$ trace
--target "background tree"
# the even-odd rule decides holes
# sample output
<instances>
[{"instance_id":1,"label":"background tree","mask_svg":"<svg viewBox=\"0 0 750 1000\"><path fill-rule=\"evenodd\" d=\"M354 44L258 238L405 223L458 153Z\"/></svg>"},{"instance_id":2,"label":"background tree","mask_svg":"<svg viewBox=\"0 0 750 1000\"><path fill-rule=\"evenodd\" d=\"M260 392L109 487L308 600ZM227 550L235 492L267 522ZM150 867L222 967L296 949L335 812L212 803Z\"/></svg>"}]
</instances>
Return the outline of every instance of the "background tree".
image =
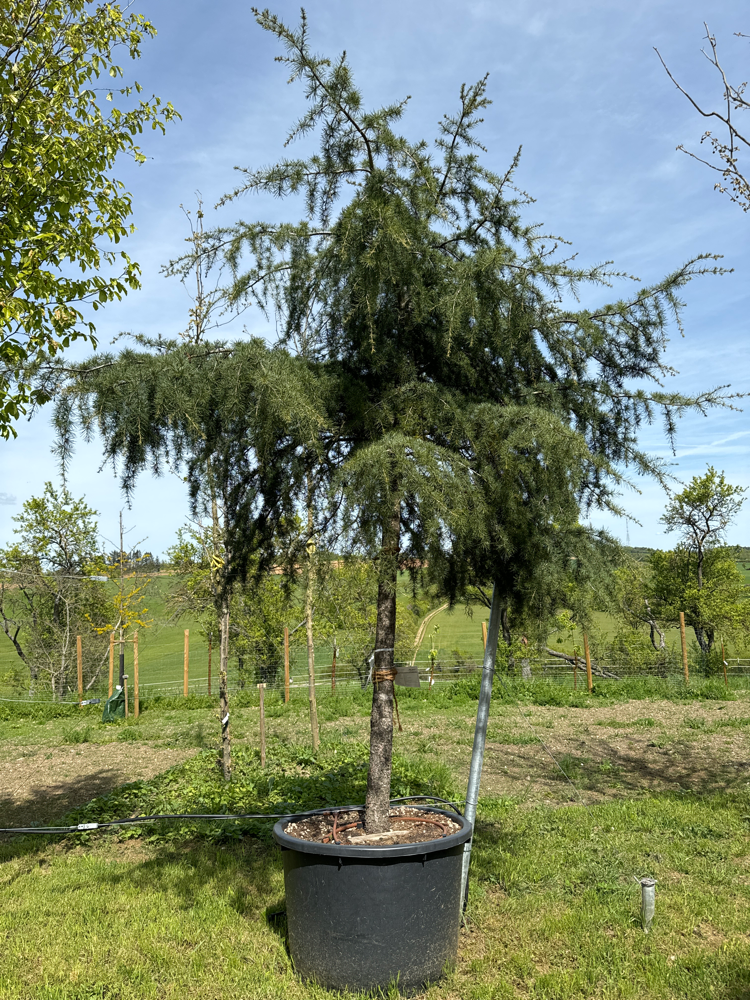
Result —
<instances>
[{"instance_id":1,"label":"background tree","mask_svg":"<svg viewBox=\"0 0 750 1000\"><path fill-rule=\"evenodd\" d=\"M745 590L743 578L736 564L737 551L725 546L727 531L741 509L746 489L727 483L724 474L709 466L704 476L695 476L685 488L671 497L660 520L668 532L677 531L682 537L681 544L672 552L655 552L650 559L652 601L659 614L673 626L678 622L680 610L685 613L686 624L693 628L698 644L705 657L710 655L718 633L741 630L750 619L750 611L741 600Z\"/></svg>"},{"instance_id":2,"label":"background tree","mask_svg":"<svg viewBox=\"0 0 750 1000\"><path fill-rule=\"evenodd\" d=\"M706 110L675 79L658 50L655 50L670 79L702 117L715 120L723 132L719 137L709 130L702 135L701 144L708 143L717 161L712 162L688 150L681 143L677 148L710 168L722 177L715 183L715 189L726 194L746 212L750 209L750 181L741 164L741 157L750 149L750 133L737 124L740 113L750 110L750 101L746 95L747 81L734 84L727 78L725 70L720 61L716 39L704 21L709 51L702 49L702 53L721 78L721 110ZM747 35L735 32L736 38L747 39Z\"/></svg>"},{"instance_id":3,"label":"background tree","mask_svg":"<svg viewBox=\"0 0 750 1000\"><path fill-rule=\"evenodd\" d=\"M736 562L737 550L720 546L707 550L702 563L702 582L698 587L698 559L695 551L684 543L671 552L656 551L651 557L651 603L661 620L670 627L678 627L680 611L684 612L686 625L692 628L706 666L719 636L738 637L750 631L750 604L747 600L747 588Z\"/></svg>"},{"instance_id":4,"label":"background tree","mask_svg":"<svg viewBox=\"0 0 750 1000\"><path fill-rule=\"evenodd\" d=\"M322 558L319 562L319 577L314 621L317 637L335 647L339 660L350 661L364 684L369 672L369 658L375 646L377 619L378 573L372 560L359 552L347 555ZM402 574L398 587L401 600L397 601L395 643L395 657L397 661L410 660L414 653L414 641L421 619L436 604L429 593L413 587L410 580Z\"/></svg>"},{"instance_id":5,"label":"background tree","mask_svg":"<svg viewBox=\"0 0 750 1000\"><path fill-rule=\"evenodd\" d=\"M151 579L145 572L142 558L135 547L125 550L122 510L119 517L119 549L115 554L116 558L110 561L109 568L116 582L117 590L113 598L111 615L90 622L92 626L99 635L106 635L115 632L118 636L117 642L119 651L119 686L124 689L125 665L125 644L132 641L135 630L150 627L154 620L148 617L148 609L143 602Z\"/></svg>"},{"instance_id":6,"label":"background tree","mask_svg":"<svg viewBox=\"0 0 750 1000\"><path fill-rule=\"evenodd\" d=\"M685 488L671 498L660 520L665 526L667 532L677 531L681 534L685 547L695 554L696 583L699 590L703 587L703 568L706 552L726 542L726 531L741 509L747 489L727 484L723 473L718 473L710 466L702 477L695 476Z\"/></svg>"},{"instance_id":7,"label":"background tree","mask_svg":"<svg viewBox=\"0 0 750 1000\"><path fill-rule=\"evenodd\" d=\"M238 682L242 688L248 681L274 683L283 660L282 636L284 627L288 626L293 612L291 596L278 574L267 574L247 586L238 585L234 591L230 608L229 653L238 662ZM178 616L189 613L199 620L202 633L207 637L220 634L221 623L217 615L211 584L213 547L210 526L187 525L179 530L177 543L167 551L180 583L169 594L169 609Z\"/></svg>"},{"instance_id":8,"label":"background tree","mask_svg":"<svg viewBox=\"0 0 750 1000\"><path fill-rule=\"evenodd\" d=\"M87 0L7 0L0 11L0 244L4 248L0 263L0 436L15 434L12 423L29 403L44 403L51 397L39 370L74 338L94 336L94 323L84 320L82 308L86 302L95 310L139 287L139 266L114 246L130 233L131 197L110 171L121 152L143 163L146 158L134 139L147 125L160 130L177 115L170 103L162 106L159 98L132 99L143 90L138 83L116 86L124 72L117 62L117 49L124 49L131 60L139 58L143 41L156 33L150 21L113 3L93 7ZM109 92L98 83L109 77L115 89Z\"/></svg>"},{"instance_id":9,"label":"background tree","mask_svg":"<svg viewBox=\"0 0 750 1000\"><path fill-rule=\"evenodd\" d=\"M113 602L104 582L91 578L104 574L104 560L100 553L96 513L81 499L75 500L66 488L58 490L48 481L41 497L33 497L24 503L22 513L15 517L17 542L0 551L0 615L3 631L26 669L25 684L32 694L42 688L49 688L54 698L61 698L77 684L76 635L82 636L84 684L88 688L93 686L105 661L108 647L92 626L113 614Z\"/></svg>"},{"instance_id":10,"label":"background tree","mask_svg":"<svg viewBox=\"0 0 750 1000\"><path fill-rule=\"evenodd\" d=\"M638 631L645 625L649 630L649 640L655 652L666 653L666 638L665 629L669 626L659 614L655 605L655 596L652 584L652 570L649 564L626 556L614 574L614 600L611 605L614 614L631 630Z\"/></svg>"},{"instance_id":11,"label":"background tree","mask_svg":"<svg viewBox=\"0 0 750 1000\"><path fill-rule=\"evenodd\" d=\"M706 407L720 401L716 391L695 398L632 387L634 378L656 381L669 372L663 358L668 319L680 311L679 289L706 265L695 260L631 298L590 310L578 310L571 295L580 283L606 284L619 275L606 267L580 268L557 254L558 244L520 219L520 200L512 187L513 168L500 176L480 164L481 146L475 134L487 105L486 80L461 89L458 112L441 120L434 154L425 141L412 142L395 130L407 102L366 110L344 56L332 62L312 54L305 16L295 31L267 11L254 11L260 26L279 37L292 78L304 83L309 107L290 132L289 142L318 129L320 150L306 159L286 159L267 169L244 171L243 184L223 202L250 192L304 196L306 211L300 223L244 222L208 234L206 259L226 263L233 274L226 305L242 309L253 303L276 316L282 345L292 352L304 332L308 368L328 380L328 416L318 437L335 499L344 497L339 520L352 545L374 557L378 572L376 655L365 826L370 833L387 829L392 742L396 591L399 567L427 565L454 598L471 582L493 580L500 596L517 592L523 568L542 564L559 528L576 525L582 505L616 506L613 495L627 465L660 477L662 469L636 447L637 426L661 412L672 435L677 415L688 406Z\"/></svg>"}]
</instances>

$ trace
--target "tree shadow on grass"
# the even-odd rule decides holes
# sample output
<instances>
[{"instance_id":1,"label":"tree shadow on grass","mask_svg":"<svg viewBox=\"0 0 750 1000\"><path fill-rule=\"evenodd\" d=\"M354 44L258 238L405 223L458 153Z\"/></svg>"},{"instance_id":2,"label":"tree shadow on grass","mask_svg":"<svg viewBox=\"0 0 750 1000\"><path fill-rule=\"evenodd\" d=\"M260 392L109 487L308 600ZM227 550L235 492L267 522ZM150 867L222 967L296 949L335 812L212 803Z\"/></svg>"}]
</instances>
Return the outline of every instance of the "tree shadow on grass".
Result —
<instances>
[{"instance_id":1,"label":"tree shadow on grass","mask_svg":"<svg viewBox=\"0 0 750 1000\"><path fill-rule=\"evenodd\" d=\"M579 772L582 787L593 791L606 790L608 785L625 792L689 791L698 794L709 794L744 788L750 775L750 760L732 760L715 752L711 752L692 742L673 741L668 748L648 747L646 753L641 752L644 748L624 749L603 741L597 741L596 745L587 747L593 758L581 758ZM557 771L561 781L565 778Z\"/></svg>"},{"instance_id":2,"label":"tree shadow on grass","mask_svg":"<svg viewBox=\"0 0 750 1000\"><path fill-rule=\"evenodd\" d=\"M524 778L554 782L555 786L566 783L568 779L580 790L616 797L634 793L657 794L668 791L690 791L701 795L745 788L750 776L750 760L730 759L716 749L690 741L674 740L664 747L641 743L627 749L603 739L590 740L568 740L558 743L545 734L555 758L541 755L539 746L489 746L490 767L494 762L492 756L502 752L503 772L501 776L520 786Z\"/></svg>"},{"instance_id":3,"label":"tree shadow on grass","mask_svg":"<svg viewBox=\"0 0 750 1000\"><path fill-rule=\"evenodd\" d=\"M66 813L122 785L122 772L115 768L102 768L96 771L64 779L59 779L48 784L31 786L22 800L0 796L0 827L51 825Z\"/></svg>"}]
</instances>

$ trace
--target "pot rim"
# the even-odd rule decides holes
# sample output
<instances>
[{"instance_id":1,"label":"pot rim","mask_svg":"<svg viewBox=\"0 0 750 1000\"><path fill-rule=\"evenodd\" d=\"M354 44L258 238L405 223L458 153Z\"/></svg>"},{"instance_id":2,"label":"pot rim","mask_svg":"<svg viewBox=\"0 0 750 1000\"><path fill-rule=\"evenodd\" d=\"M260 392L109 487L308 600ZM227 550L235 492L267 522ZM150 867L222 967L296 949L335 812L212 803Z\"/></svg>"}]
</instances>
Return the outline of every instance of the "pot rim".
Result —
<instances>
[{"instance_id":1,"label":"pot rim","mask_svg":"<svg viewBox=\"0 0 750 1000\"><path fill-rule=\"evenodd\" d=\"M350 811L365 808L361 806L331 807L312 810L278 821L273 828L273 838L283 850L293 850L301 853L327 856L337 858L384 859L416 856L448 850L466 843L472 835L472 826L466 818L459 813L427 805L421 804L409 807L414 809L444 815L461 824L461 829L444 837L422 842L403 844L358 846L302 840L285 833L285 828L289 823L305 817L333 811Z\"/></svg>"}]
</instances>

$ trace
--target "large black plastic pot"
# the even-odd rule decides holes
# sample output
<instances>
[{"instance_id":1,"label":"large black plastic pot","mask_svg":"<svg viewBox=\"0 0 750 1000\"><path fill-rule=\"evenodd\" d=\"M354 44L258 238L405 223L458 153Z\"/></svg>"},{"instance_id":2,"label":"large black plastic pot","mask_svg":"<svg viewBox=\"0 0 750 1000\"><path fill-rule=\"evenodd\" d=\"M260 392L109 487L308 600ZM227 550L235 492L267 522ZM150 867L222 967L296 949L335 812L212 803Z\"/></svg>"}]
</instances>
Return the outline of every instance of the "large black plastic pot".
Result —
<instances>
[{"instance_id":1,"label":"large black plastic pot","mask_svg":"<svg viewBox=\"0 0 750 1000\"><path fill-rule=\"evenodd\" d=\"M387 988L393 982L405 994L416 992L425 984L437 980L455 963L461 914L460 887L463 846L471 835L471 826L462 816L429 806L429 811L443 814L462 824L461 830L444 838L415 844L361 847L307 842L286 834L287 819L274 825L274 838L283 850L289 945L296 972L302 977L330 989L370 991Z\"/></svg>"}]
</instances>

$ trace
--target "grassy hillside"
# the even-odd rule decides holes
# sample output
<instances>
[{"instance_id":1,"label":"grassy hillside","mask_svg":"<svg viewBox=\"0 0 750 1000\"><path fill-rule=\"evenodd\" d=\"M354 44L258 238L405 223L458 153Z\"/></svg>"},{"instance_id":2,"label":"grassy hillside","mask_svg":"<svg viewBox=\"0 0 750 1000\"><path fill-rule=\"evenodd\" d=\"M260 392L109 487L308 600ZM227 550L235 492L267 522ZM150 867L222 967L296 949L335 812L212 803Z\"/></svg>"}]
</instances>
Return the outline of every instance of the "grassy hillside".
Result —
<instances>
[{"instance_id":1,"label":"grassy hillside","mask_svg":"<svg viewBox=\"0 0 750 1000\"><path fill-rule=\"evenodd\" d=\"M175 620L168 607L168 596L175 583L174 576L163 574L153 578L148 588L146 604L152 625L139 629L140 688L145 697L151 691L182 693L183 684L184 630L189 630L189 668L190 690L199 693L206 692L208 671L208 641L200 633L198 622L190 615ZM415 651L416 661L423 673L430 669L430 648L436 649L437 678L441 679L451 675L457 670L481 664L483 652L482 623L488 619L488 609L481 605L472 606L468 613L463 605L438 612L427 625L420 647ZM307 661L303 629L293 635L290 649L291 685L303 687L307 684ZM19 660L9 640L0 632L0 698L15 697L16 693L1 679ZM320 642L316 647L316 669L320 685L329 683L332 653L329 645ZM582 635L550 636L550 646L572 655L574 643L582 648ZM611 637L617 626L610 614L594 613L594 629L602 637ZM354 666L339 658L336 673L340 681L357 676ZM677 657L680 649L679 631L673 628L667 635L668 646ZM218 679L218 635L213 642L212 668L214 692ZM750 657L750 650L727 643L727 657ZM132 679L132 643L126 646L126 671ZM750 559L737 563L750 586ZM237 664L233 661L230 665L230 685L237 686ZM410 598L405 591L398 599L408 602ZM688 630L688 644L694 644L692 632ZM106 686L106 666L100 678ZM300 622L288 622L293 630ZM279 635L278 640L281 649L283 636Z\"/></svg>"}]
</instances>

